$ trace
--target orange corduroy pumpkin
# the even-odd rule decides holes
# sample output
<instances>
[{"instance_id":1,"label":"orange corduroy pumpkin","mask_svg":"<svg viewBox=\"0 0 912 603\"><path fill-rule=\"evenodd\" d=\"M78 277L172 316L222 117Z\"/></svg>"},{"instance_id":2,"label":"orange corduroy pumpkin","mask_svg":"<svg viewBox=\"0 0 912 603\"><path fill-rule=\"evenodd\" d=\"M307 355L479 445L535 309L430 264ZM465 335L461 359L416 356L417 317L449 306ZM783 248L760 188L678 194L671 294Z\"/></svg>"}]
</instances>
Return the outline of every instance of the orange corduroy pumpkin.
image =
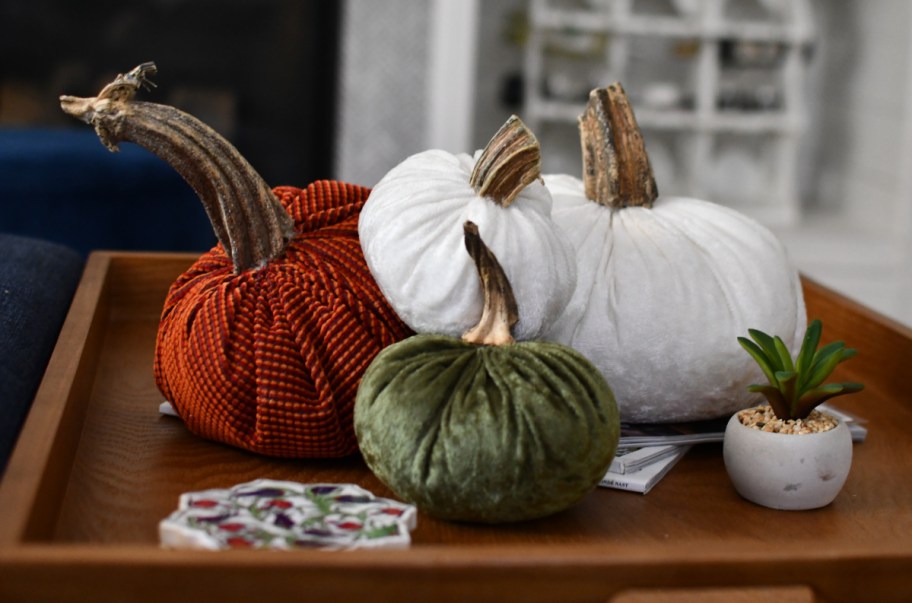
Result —
<instances>
[{"instance_id":1,"label":"orange corduroy pumpkin","mask_svg":"<svg viewBox=\"0 0 912 603\"><path fill-rule=\"evenodd\" d=\"M357 232L359 213L370 189L334 181L318 181L303 189L280 187L271 190L232 146L196 119L171 107L132 100L155 67L146 63L119 77L93 98L61 97L63 110L93 125L104 143L115 151L117 142L129 140L148 148L176 168L200 196L220 243L177 279L167 294L157 338L154 371L157 385L193 433L258 453L284 457L338 457L357 451L352 412L358 385L367 365L383 348L411 334L385 300L371 276L361 250Z\"/></svg>"}]
</instances>

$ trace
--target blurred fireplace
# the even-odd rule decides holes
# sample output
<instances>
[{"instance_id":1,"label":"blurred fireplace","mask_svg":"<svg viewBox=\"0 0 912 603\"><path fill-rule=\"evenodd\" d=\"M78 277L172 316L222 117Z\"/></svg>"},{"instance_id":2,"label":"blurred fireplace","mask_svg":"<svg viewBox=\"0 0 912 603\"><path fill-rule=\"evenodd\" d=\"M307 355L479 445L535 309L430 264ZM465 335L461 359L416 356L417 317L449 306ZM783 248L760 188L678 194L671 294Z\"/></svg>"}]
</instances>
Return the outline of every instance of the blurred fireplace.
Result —
<instances>
[{"instance_id":1,"label":"blurred fireplace","mask_svg":"<svg viewBox=\"0 0 912 603\"><path fill-rule=\"evenodd\" d=\"M158 63L157 89L142 95L144 100L173 104L203 119L231 140L271 185L290 184L303 185L316 179L332 177L339 26L339 2L302 2L298 0L146 0L131 2L104 0L30 0L0 3L0 126L80 126L60 112L56 98L62 93L92 96L114 75L149 59Z\"/></svg>"}]
</instances>

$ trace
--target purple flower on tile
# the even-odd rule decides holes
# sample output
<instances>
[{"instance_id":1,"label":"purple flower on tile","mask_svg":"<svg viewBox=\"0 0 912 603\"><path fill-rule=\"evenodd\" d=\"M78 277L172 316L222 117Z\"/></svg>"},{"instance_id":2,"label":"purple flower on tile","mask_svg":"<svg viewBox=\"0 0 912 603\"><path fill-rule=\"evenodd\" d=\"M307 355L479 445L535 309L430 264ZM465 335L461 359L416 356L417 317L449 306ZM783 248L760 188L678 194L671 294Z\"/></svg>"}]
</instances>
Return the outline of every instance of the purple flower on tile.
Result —
<instances>
[{"instance_id":1,"label":"purple flower on tile","mask_svg":"<svg viewBox=\"0 0 912 603\"><path fill-rule=\"evenodd\" d=\"M196 516L193 518L196 522L205 523L218 523L232 517L234 515L230 514L221 514L221 515L205 517L206 516Z\"/></svg>"},{"instance_id":2,"label":"purple flower on tile","mask_svg":"<svg viewBox=\"0 0 912 603\"><path fill-rule=\"evenodd\" d=\"M367 496L355 495L341 495L333 498L335 501L341 503L367 503L372 502L373 499Z\"/></svg>"},{"instance_id":3,"label":"purple flower on tile","mask_svg":"<svg viewBox=\"0 0 912 603\"><path fill-rule=\"evenodd\" d=\"M314 494L321 495L325 495L330 494L338 490L340 488L337 486L316 486L309 489Z\"/></svg>"},{"instance_id":4,"label":"purple flower on tile","mask_svg":"<svg viewBox=\"0 0 912 603\"><path fill-rule=\"evenodd\" d=\"M287 529L293 527L296 523L286 514L282 513L278 513L275 517L274 522L277 526Z\"/></svg>"},{"instance_id":5,"label":"purple flower on tile","mask_svg":"<svg viewBox=\"0 0 912 603\"><path fill-rule=\"evenodd\" d=\"M261 488L253 491L245 492L239 492L236 496L243 497L251 496L266 497L279 497L285 495L285 490L278 488L265 487L267 488Z\"/></svg>"}]
</instances>

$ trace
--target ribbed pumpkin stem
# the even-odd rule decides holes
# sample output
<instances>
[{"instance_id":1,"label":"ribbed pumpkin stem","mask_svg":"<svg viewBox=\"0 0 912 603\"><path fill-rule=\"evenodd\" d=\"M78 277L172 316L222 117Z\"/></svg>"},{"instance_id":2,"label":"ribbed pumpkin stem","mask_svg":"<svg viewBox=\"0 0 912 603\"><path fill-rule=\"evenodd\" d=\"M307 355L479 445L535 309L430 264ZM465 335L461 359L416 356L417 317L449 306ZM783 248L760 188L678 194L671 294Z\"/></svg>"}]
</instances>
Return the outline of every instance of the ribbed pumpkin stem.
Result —
<instances>
[{"instance_id":1,"label":"ribbed pumpkin stem","mask_svg":"<svg viewBox=\"0 0 912 603\"><path fill-rule=\"evenodd\" d=\"M155 63L144 63L106 85L96 97L85 98L60 96L61 107L67 113L93 126L102 143L113 152L118 151L117 142L129 141L140 145L165 161L180 174L200 197L218 239L233 262L235 272L258 267L281 255L294 233L294 225L292 219L261 177L229 142L197 119L173 107L133 100L138 88L152 86L148 78L156 73Z\"/></svg>"},{"instance_id":2,"label":"ribbed pumpkin stem","mask_svg":"<svg viewBox=\"0 0 912 603\"><path fill-rule=\"evenodd\" d=\"M470 178L470 185L479 196L489 198L503 207L509 206L524 188L540 177L541 167L540 145L534 135L516 115L510 117L488 143L475 165Z\"/></svg>"},{"instance_id":3,"label":"ribbed pumpkin stem","mask_svg":"<svg viewBox=\"0 0 912 603\"><path fill-rule=\"evenodd\" d=\"M468 220L464 225L464 238L466 249L474 261L481 283L484 301L482 314L478 323L463 335L462 340L470 343L485 345L503 345L515 342L510 331L518 320L517 304L511 286L503 269L495 256L481 239L476 224Z\"/></svg>"},{"instance_id":4,"label":"ribbed pumpkin stem","mask_svg":"<svg viewBox=\"0 0 912 603\"><path fill-rule=\"evenodd\" d=\"M658 195L657 189L643 139L627 97L620 84L615 83L605 88L596 89L591 92L587 106L579 121L583 161L583 179L587 198L600 204L617 209L630 206L651 207Z\"/></svg>"}]
</instances>

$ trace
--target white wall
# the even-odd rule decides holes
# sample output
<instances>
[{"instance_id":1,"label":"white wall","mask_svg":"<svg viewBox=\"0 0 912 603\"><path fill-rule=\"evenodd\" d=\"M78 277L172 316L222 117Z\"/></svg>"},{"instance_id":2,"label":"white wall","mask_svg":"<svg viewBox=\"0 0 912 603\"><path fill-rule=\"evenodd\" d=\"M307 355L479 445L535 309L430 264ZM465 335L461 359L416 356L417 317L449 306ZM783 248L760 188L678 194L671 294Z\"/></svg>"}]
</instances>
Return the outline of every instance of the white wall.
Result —
<instances>
[{"instance_id":1,"label":"white wall","mask_svg":"<svg viewBox=\"0 0 912 603\"><path fill-rule=\"evenodd\" d=\"M816 56L815 92L812 96L809 160L804 161L803 183L807 213L800 227L780 232L800 268L806 273L877 310L912 326L912 154L912 4L905 0L819 0L817 5L819 41Z\"/></svg>"},{"instance_id":2,"label":"white wall","mask_svg":"<svg viewBox=\"0 0 912 603\"><path fill-rule=\"evenodd\" d=\"M797 227L778 230L801 271L898 320L912 325L912 3L907 0L815 0L818 43L811 74L808 114L811 120L798 168L805 215ZM429 35L435 11L458 8L457 0L346 0L344 9L336 177L369 186L405 157L428 147L432 139L431 115L446 93L446 78L442 78L443 89L432 86L431 64L446 56L446 47L435 49ZM472 133L466 137L467 151L481 147L514 109L500 103L504 78L522 67L522 48L516 44L516 16L524 7L524 0L501 0L478 3L476 49L451 49L458 58L476 54L474 104L466 109ZM579 148L572 136L566 151L577 162ZM441 140L455 140L453 131L436 136Z\"/></svg>"},{"instance_id":3,"label":"white wall","mask_svg":"<svg viewBox=\"0 0 912 603\"><path fill-rule=\"evenodd\" d=\"M345 0L342 13L342 38L340 52L339 105L334 178L371 187L389 170L409 155L426 148L428 100L426 94L429 48L428 26L430 15L430 3L422 0Z\"/></svg>"},{"instance_id":4,"label":"white wall","mask_svg":"<svg viewBox=\"0 0 912 603\"><path fill-rule=\"evenodd\" d=\"M389 170L410 155L432 147L455 152L472 151L476 65L478 0L346 0L343 6L340 61L338 134L335 162L335 178L372 187Z\"/></svg>"}]
</instances>

